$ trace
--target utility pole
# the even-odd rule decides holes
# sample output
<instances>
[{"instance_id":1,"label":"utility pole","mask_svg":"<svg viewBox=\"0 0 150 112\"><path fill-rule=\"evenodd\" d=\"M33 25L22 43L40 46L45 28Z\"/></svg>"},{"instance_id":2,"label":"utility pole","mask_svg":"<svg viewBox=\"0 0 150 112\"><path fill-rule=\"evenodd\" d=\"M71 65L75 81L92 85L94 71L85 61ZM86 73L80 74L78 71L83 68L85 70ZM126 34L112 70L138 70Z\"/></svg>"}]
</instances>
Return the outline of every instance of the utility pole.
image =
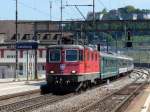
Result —
<instances>
[{"instance_id":1,"label":"utility pole","mask_svg":"<svg viewBox=\"0 0 150 112\"><path fill-rule=\"evenodd\" d=\"M16 61L15 72L14 79L15 81L18 77L18 51L17 47L18 37L18 0L16 0L16 19L15 23L16 27Z\"/></svg>"}]
</instances>

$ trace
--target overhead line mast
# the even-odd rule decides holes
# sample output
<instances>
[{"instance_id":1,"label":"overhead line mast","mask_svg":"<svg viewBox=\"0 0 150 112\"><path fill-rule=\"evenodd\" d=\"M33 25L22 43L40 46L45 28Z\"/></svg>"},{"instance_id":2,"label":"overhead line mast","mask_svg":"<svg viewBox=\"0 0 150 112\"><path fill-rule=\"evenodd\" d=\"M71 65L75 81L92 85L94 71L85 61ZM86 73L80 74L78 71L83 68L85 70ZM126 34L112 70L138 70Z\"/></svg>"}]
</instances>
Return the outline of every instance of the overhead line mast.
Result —
<instances>
[{"instance_id":1,"label":"overhead line mast","mask_svg":"<svg viewBox=\"0 0 150 112\"><path fill-rule=\"evenodd\" d=\"M63 1L61 0L61 5L60 9L61 13L60 21L61 21L60 25L61 31L60 43L58 44L62 44L63 32L63 23L62 25L63 19Z\"/></svg>"},{"instance_id":2,"label":"overhead line mast","mask_svg":"<svg viewBox=\"0 0 150 112\"><path fill-rule=\"evenodd\" d=\"M50 9L50 21L52 21L52 1L49 1Z\"/></svg>"},{"instance_id":3,"label":"overhead line mast","mask_svg":"<svg viewBox=\"0 0 150 112\"><path fill-rule=\"evenodd\" d=\"M16 43L18 42L18 0L16 0L16 19L15 23L16 27ZM18 77L18 50L16 46L16 61L15 72L14 79L15 81ZM17 45L18 44L16 44L16 45Z\"/></svg>"},{"instance_id":4,"label":"overhead line mast","mask_svg":"<svg viewBox=\"0 0 150 112\"><path fill-rule=\"evenodd\" d=\"M95 21L95 0L93 0L93 24Z\"/></svg>"},{"instance_id":5,"label":"overhead line mast","mask_svg":"<svg viewBox=\"0 0 150 112\"><path fill-rule=\"evenodd\" d=\"M93 0L93 38L95 43L95 30L94 32L95 28L95 0Z\"/></svg>"}]
</instances>

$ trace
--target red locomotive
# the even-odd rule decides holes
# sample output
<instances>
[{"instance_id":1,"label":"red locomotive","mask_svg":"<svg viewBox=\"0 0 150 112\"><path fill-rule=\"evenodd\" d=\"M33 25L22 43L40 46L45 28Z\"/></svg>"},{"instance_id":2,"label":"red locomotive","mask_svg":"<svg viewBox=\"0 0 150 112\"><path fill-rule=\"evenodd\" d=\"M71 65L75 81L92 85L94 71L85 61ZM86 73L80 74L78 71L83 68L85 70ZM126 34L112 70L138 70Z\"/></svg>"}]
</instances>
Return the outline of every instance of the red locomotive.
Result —
<instances>
[{"instance_id":1,"label":"red locomotive","mask_svg":"<svg viewBox=\"0 0 150 112\"><path fill-rule=\"evenodd\" d=\"M55 46L50 46L47 50L47 56L46 71L47 75L46 76L47 82L49 85L53 85L53 86L57 84L57 85L76 84L80 82L89 81L93 81L93 83L96 78L99 78L100 72L99 56L99 52L97 50L90 47L86 47L79 45L53 45Z\"/></svg>"}]
</instances>

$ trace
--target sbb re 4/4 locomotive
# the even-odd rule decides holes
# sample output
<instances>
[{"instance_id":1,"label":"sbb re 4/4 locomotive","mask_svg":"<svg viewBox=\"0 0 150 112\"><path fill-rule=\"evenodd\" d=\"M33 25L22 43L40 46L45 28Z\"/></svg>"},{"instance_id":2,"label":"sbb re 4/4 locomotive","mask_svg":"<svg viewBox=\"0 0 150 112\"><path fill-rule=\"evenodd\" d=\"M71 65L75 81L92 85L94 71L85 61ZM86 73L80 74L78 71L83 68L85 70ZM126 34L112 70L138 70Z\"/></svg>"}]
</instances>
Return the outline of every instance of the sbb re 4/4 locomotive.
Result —
<instances>
[{"instance_id":1,"label":"sbb re 4/4 locomotive","mask_svg":"<svg viewBox=\"0 0 150 112\"><path fill-rule=\"evenodd\" d=\"M47 84L49 85L58 86L65 86L65 87L73 84L74 85L87 85L92 83L96 83L98 81L112 77L118 76L119 74L123 74L132 71L134 67L133 64L133 59L128 57L122 56L115 54L101 53L96 49L91 47L79 45L53 45L47 48L46 65L46 76Z\"/></svg>"}]
</instances>

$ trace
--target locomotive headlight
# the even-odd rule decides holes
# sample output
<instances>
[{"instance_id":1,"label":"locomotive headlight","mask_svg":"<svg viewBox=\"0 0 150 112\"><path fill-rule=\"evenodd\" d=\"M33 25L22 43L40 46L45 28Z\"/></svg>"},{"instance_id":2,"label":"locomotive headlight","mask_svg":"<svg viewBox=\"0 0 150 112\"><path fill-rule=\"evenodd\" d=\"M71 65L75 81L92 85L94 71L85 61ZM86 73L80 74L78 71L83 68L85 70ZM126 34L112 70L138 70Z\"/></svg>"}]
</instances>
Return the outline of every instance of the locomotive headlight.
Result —
<instances>
[{"instance_id":1,"label":"locomotive headlight","mask_svg":"<svg viewBox=\"0 0 150 112\"><path fill-rule=\"evenodd\" d=\"M54 74L54 71L50 71L50 74Z\"/></svg>"},{"instance_id":2,"label":"locomotive headlight","mask_svg":"<svg viewBox=\"0 0 150 112\"><path fill-rule=\"evenodd\" d=\"M74 70L70 72L73 74L75 74L77 72Z\"/></svg>"}]
</instances>

